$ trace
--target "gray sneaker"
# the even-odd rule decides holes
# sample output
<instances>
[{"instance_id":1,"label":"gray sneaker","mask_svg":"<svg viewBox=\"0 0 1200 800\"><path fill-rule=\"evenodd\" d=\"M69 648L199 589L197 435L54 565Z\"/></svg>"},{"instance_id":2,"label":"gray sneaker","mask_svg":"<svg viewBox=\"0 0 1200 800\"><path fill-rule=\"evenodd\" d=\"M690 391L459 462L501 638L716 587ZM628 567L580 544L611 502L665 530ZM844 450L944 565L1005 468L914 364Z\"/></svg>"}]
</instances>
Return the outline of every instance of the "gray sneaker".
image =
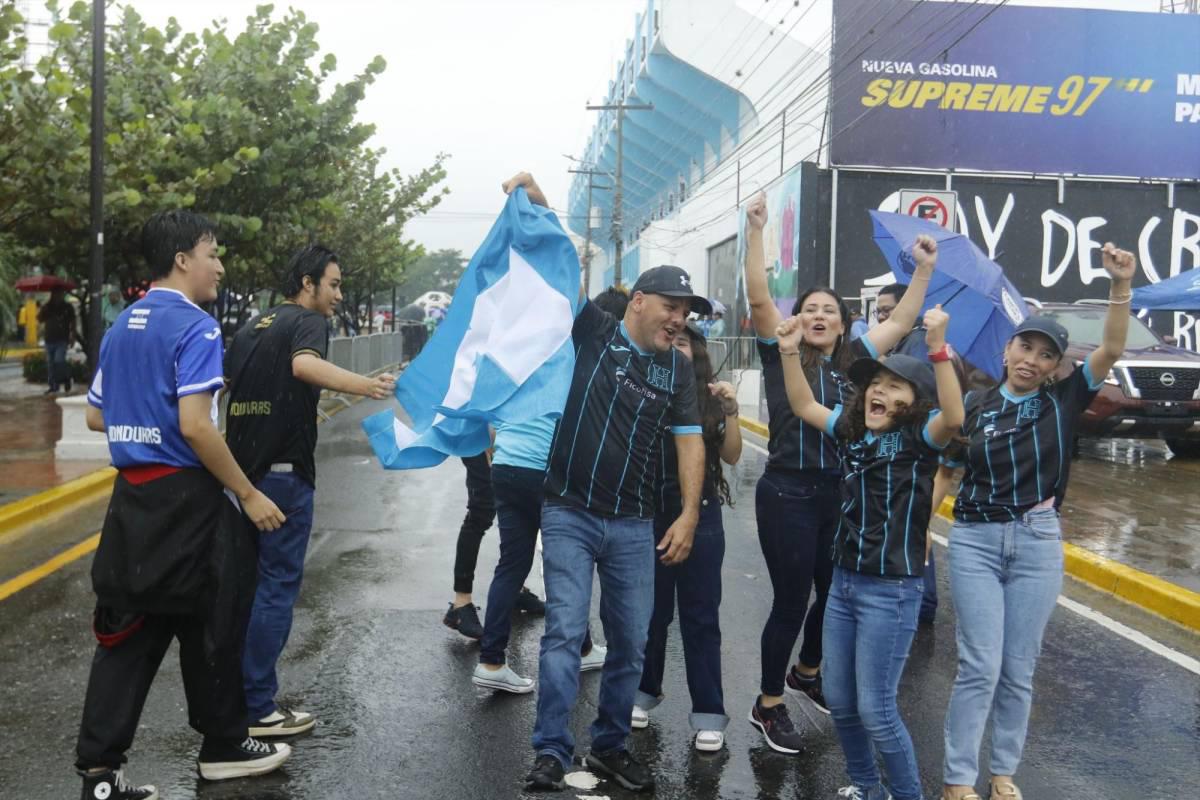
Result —
<instances>
[{"instance_id":1,"label":"gray sneaker","mask_svg":"<svg viewBox=\"0 0 1200 800\"><path fill-rule=\"evenodd\" d=\"M517 694L526 694L533 691L535 684L533 680L525 678L519 675L506 664L498 670L488 670L484 664L478 664L474 671L472 679L473 684L480 687Z\"/></svg>"}]
</instances>

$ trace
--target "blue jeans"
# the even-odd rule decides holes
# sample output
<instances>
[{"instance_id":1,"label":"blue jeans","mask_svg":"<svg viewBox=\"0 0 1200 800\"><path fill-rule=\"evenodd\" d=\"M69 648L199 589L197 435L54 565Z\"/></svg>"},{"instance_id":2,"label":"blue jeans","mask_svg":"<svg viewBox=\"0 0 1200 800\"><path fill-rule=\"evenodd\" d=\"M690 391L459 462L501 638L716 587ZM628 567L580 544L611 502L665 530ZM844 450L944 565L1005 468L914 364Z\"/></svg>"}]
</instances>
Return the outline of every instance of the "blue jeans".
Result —
<instances>
[{"instance_id":1,"label":"blue jeans","mask_svg":"<svg viewBox=\"0 0 1200 800\"><path fill-rule=\"evenodd\" d=\"M1021 759L1032 700L1032 680L1044 632L1062 587L1063 553L1058 515L1053 509L1026 512L1020 520L1002 523L954 523L949 548L950 583L957 616L958 669L945 722L944 782L951 785L973 785L977 778L980 747L989 711L992 717L990 774L1014 776Z\"/></svg>"},{"instance_id":2,"label":"blue jeans","mask_svg":"<svg viewBox=\"0 0 1200 800\"><path fill-rule=\"evenodd\" d=\"M866 575L836 567L825 613L823 655L823 689L846 760L849 777L869 798L879 793L880 777L874 754L881 756L894 800L919 800L923 797L913 744L897 708L897 690L917 626L917 617L922 594L922 580L918 577L890 578Z\"/></svg>"},{"instance_id":3,"label":"blue jeans","mask_svg":"<svg viewBox=\"0 0 1200 800\"><path fill-rule=\"evenodd\" d=\"M761 635L761 694L781 697L793 650L802 628L804 635L798 659L806 666L816 668L822 664L822 622L833 568L831 550L839 519L841 499L838 474L810 470L793 473L768 470L758 481L755 500L758 535L773 591L772 607ZM810 592L815 585L816 601L809 607Z\"/></svg>"},{"instance_id":4,"label":"blue jeans","mask_svg":"<svg viewBox=\"0 0 1200 800\"><path fill-rule=\"evenodd\" d=\"M488 592L483 635L481 641L479 661L485 664L501 665L505 663L505 654L511 631L511 616L520 592L533 565L543 502L544 471L507 465L494 465L491 470L491 478L499 527L500 557ZM592 644L589 628L581 648L583 655L591 651Z\"/></svg>"},{"instance_id":5,"label":"blue jeans","mask_svg":"<svg viewBox=\"0 0 1200 800\"><path fill-rule=\"evenodd\" d=\"M680 629L684 652L687 681L692 704L689 721L693 730L724 730L730 721L724 710L721 674L721 635L720 626L721 578L725 541L720 504L716 498L705 498L696 530L693 547L688 559L680 565L668 567L656 559L654 604L640 685L636 697L637 704L648 710L661 703L668 631L674 615L677 592L679 605ZM675 519L655 518L655 538L660 540Z\"/></svg>"},{"instance_id":6,"label":"blue jeans","mask_svg":"<svg viewBox=\"0 0 1200 800\"><path fill-rule=\"evenodd\" d=\"M568 720L578 692L581 645L587 629L594 568L598 573L601 587L600 612L608 648L599 690L598 715L591 727L592 751L604 755L625 748L635 694L642 673L643 657L653 603L655 546L652 520L604 517L566 506L546 503L542 512L543 555L547 610L540 652L537 715L531 744L538 755L552 755L569 768L575 747Z\"/></svg>"},{"instance_id":7,"label":"blue jeans","mask_svg":"<svg viewBox=\"0 0 1200 800\"><path fill-rule=\"evenodd\" d=\"M306 551L312 527L314 487L293 473L268 472L255 486L275 503L287 518L279 530L259 533L258 581L247 634L243 666L243 679L249 716L252 721L264 718L276 710L275 697L278 690L276 663L287 641L292 624L294 607L300 590Z\"/></svg>"},{"instance_id":8,"label":"blue jeans","mask_svg":"<svg viewBox=\"0 0 1200 800\"><path fill-rule=\"evenodd\" d=\"M66 355L68 347L68 341L60 342L45 342L44 347L46 352L48 384L51 391L57 391L62 383L69 388L70 384L70 374L66 360Z\"/></svg>"}]
</instances>

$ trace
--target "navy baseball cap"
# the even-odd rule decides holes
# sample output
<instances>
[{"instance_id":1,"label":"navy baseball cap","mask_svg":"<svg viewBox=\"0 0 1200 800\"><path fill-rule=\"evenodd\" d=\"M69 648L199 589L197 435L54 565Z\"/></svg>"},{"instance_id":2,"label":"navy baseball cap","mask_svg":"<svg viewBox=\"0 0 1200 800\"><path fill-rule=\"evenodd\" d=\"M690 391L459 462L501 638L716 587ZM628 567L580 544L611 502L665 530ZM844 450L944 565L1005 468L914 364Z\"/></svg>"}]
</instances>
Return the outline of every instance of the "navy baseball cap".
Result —
<instances>
[{"instance_id":1,"label":"navy baseball cap","mask_svg":"<svg viewBox=\"0 0 1200 800\"><path fill-rule=\"evenodd\" d=\"M646 294L657 294L665 296L691 299L691 311L701 315L711 314L712 307L708 299L693 292L689 274L681 268L673 265L660 265L640 274L630 293L639 292Z\"/></svg>"},{"instance_id":2,"label":"navy baseball cap","mask_svg":"<svg viewBox=\"0 0 1200 800\"><path fill-rule=\"evenodd\" d=\"M932 366L923 360L900 353L890 355L881 361L869 358L860 358L853 363L849 370L849 378L861 390L865 390L875 376L880 370L885 369L899 376L914 386L918 398L936 402L937 394L936 383Z\"/></svg>"},{"instance_id":3,"label":"navy baseball cap","mask_svg":"<svg viewBox=\"0 0 1200 800\"><path fill-rule=\"evenodd\" d=\"M1049 338L1060 356L1064 354L1069 344L1069 335L1065 327L1052 318L1041 316L1031 315L1018 325L1014 332L1014 337L1023 333L1037 333Z\"/></svg>"}]
</instances>

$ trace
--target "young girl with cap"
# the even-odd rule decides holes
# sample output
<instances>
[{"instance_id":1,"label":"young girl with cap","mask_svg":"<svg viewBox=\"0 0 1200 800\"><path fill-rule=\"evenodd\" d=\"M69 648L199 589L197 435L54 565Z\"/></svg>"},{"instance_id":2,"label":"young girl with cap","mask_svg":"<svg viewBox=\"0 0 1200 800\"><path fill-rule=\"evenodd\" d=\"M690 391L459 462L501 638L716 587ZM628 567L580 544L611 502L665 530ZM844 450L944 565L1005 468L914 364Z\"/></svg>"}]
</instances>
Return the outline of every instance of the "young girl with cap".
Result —
<instances>
[{"instance_id":1,"label":"young girl with cap","mask_svg":"<svg viewBox=\"0 0 1200 800\"><path fill-rule=\"evenodd\" d=\"M791 722L783 696L786 691L828 714L821 688L822 622L833 569L830 554L839 519L838 458L834 441L792 414L784 385L781 352L774 334L783 317L768 288L763 239L768 210L761 193L747 206L746 290L757 340L769 415L769 455L766 469L757 484L755 498L758 535L773 592L772 608L762 631L760 692L748 716L772 750L793 755L802 751L802 738ZM847 400L851 390L843 374L856 358L887 353L911 330L920 310L936 259L936 247L931 239L912 251L917 265L910 287L889 318L851 342L849 310L841 298L830 288L812 287L800 294L791 311L805 319L804 337L798 346L802 364L819 402L830 410ZM792 653L803 627L803 639L797 663L789 669ZM808 600L814 586L817 596L810 609Z\"/></svg>"},{"instance_id":2,"label":"young girl with cap","mask_svg":"<svg viewBox=\"0 0 1200 800\"><path fill-rule=\"evenodd\" d=\"M979 800L974 788L984 727L990 711L992 718L990 795L999 800L1020 800L1022 794L1013 782L1024 744L1032 699L1032 678L1044 631L1062 584L1063 556L1058 510L1065 494L1076 425L1124 349L1129 317L1130 283L1137 262L1132 254L1107 243L1101 260L1112 281L1102 344L1065 378L1054 380L1068 346L1068 331L1050 317L1031 316L1019 325L1004 350L1005 376L999 387L967 396L965 472L954 511L955 520L949 547L950 581L957 617L958 669L945 724L944 799Z\"/></svg>"},{"instance_id":3,"label":"young girl with cap","mask_svg":"<svg viewBox=\"0 0 1200 800\"><path fill-rule=\"evenodd\" d=\"M721 575L725 546L721 506L732 502L731 493L720 463L737 464L742 448L736 391L729 382L716 381L704 336L692 321L676 336L674 346L690 361L694 371L705 452L704 479L700 514L689 559L673 567L656 560L654 602L641 678L631 721L634 728L646 728L649 712L662 701L667 637L678 597L680 628L692 711L689 717L696 750L714 752L724 748L724 732L729 719L725 712L721 676L721 633L720 629ZM655 539L660 540L682 509L676 456L673 447L661 447L659 492L655 505Z\"/></svg>"},{"instance_id":4,"label":"young girl with cap","mask_svg":"<svg viewBox=\"0 0 1200 800\"><path fill-rule=\"evenodd\" d=\"M855 800L919 800L923 797L913 744L898 711L895 696L917 625L922 593L926 535L939 453L950 441L964 420L962 392L944 339L949 316L938 306L924 314L930 363L899 353L882 360L860 359L848 372L858 391L848 408L828 409L816 399L800 364L799 347L804 321L796 316L779 325L778 334L789 401L795 415L839 442L842 512L834 547L834 575L825 611L823 633L824 689L852 784L839 790L839 797ZM890 796L882 785L874 754L881 756L891 789Z\"/></svg>"}]
</instances>

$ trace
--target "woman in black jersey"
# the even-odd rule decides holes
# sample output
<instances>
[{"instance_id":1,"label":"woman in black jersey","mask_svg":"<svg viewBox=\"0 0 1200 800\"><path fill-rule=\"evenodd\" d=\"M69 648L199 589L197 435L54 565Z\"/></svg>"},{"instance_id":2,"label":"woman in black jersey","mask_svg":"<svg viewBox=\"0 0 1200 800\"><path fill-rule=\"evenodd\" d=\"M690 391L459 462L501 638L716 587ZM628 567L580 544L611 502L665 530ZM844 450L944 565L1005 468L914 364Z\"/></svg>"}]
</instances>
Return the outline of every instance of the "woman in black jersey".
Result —
<instances>
[{"instance_id":1,"label":"woman in black jersey","mask_svg":"<svg viewBox=\"0 0 1200 800\"><path fill-rule=\"evenodd\" d=\"M1023 749L1032 699L1032 678L1043 634L1062 584L1063 554L1058 511L1065 492L1076 425L1125 347L1135 256L1108 243L1103 248L1102 263L1112 280L1102 344L1065 378L1054 380L1069 341L1067 331L1052 318L1032 316L1020 324L1004 350L1005 375L999 387L968 394L963 432L966 437L965 472L956 502L949 551L950 582L957 618L958 669L945 724L944 799L979 800L974 787L983 732L990 711L992 722L990 770L992 799L1020 800L1021 794L1013 782Z\"/></svg>"},{"instance_id":2,"label":"woman in black jersey","mask_svg":"<svg viewBox=\"0 0 1200 800\"><path fill-rule=\"evenodd\" d=\"M839 513L839 467L835 445L819 430L806 425L792 414L787 399L775 330L784 317L768 290L762 233L767 220L765 197L760 194L747 207L746 290L757 338L769 413L769 459L756 491L756 516L759 539L772 585L774 602L761 636L761 690L750 713L750 723L761 731L771 749L792 755L802 749L801 739L789 717L783 696L785 691L810 701L822 712L827 713L820 685L822 620L833 567L830 556ZM814 286L801 294L791 311L805 318L806 328L800 348L802 362L821 404L830 410L849 399L849 388L843 373L857 357L875 357L892 349L912 328L922 304L936 257L935 251L919 251L912 284L889 318L858 339L848 342L850 319L846 304L833 290ZM803 626L804 638L797 664L789 670L791 655ZM817 595L811 610L807 606L814 583Z\"/></svg>"},{"instance_id":3,"label":"woman in black jersey","mask_svg":"<svg viewBox=\"0 0 1200 800\"><path fill-rule=\"evenodd\" d=\"M633 710L632 727L643 728L648 724L648 711L656 707L663 698L662 685L665 669L667 635L678 597L680 628L692 711L689 717L696 750L714 752L724 748L724 731L729 719L725 712L721 676L721 637L719 614L721 598L721 574L725 545L721 506L733 502L721 463L737 464L742 448L736 393L731 383L716 382L704 337L695 323L689 322L676 337L674 346L688 358L694 368L705 453L705 467L701 510L689 559L673 567L656 560L654 603L640 685ZM661 447L660 489L655 511L655 541L660 540L682 509L675 448Z\"/></svg>"},{"instance_id":4,"label":"woman in black jersey","mask_svg":"<svg viewBox=\"0 0 1200 800\"><path fill-rule=\"evenodd\" d=\"M948 317L938 306L925 313L926 340L933 367L918 358L898 353L883 360L861 359L848 372L858 391L846 410L830 410L817 401L798 361L803 318L796 316L779 325L779 341L790 404L795 414L807 424L822 430L840 444L842 509L834 549L834 575L823 622L825 690L852 784L837 793L848 800L922 800L923 794L913 744L896 705L897 690L916 629L922 596L926 533L932 509L933 478L941 451L960 428L964 417L962 392L944 340ZM883 787L875 755L884 763L891 793ZM921 236L915 248L935 247L932 240Z\"/></svg>"}]
</instances>

